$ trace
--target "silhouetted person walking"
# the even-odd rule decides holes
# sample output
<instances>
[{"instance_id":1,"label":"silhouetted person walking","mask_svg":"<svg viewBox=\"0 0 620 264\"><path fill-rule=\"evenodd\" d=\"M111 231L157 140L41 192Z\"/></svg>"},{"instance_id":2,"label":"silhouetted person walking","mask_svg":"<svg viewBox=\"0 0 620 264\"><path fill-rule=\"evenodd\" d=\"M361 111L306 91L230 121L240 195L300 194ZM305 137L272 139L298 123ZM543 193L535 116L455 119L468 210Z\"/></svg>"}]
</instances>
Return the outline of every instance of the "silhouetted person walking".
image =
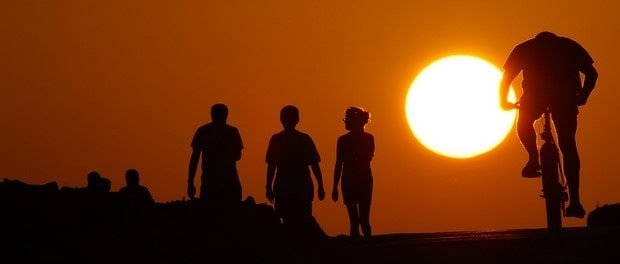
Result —
<instances>
[{"instance_id":1,"label":"silhouetted person walking","mask_svg":"<svg viewBox=\"0 0 620 264\"><path fill-rule=\"evenodd\" d=\"M208 204L219 207L224 206L224 207L235 206L241 203L242 190L236 166L236 162L240 160L243 147L242 141L239 132L237 128L226 123L228 114L228 109L226 105L222 104L214 104L211 109L211 116L212 122L198 128L194 135L191 145L192 151L189 164L188 187L188 196L191 200L195 195L194 177L196 172L199 158L202 154L202 171L200 193L200 198Z\"/></svg>"},{"instance_id":2,"label":"silhouetted person walking","mask_svg":"<svg viewBox=\"0 0 620 264\"><path fill-rule=\"evenodd\" d=\"M315 145L310 136L295 129L299 119L299 112L297 107L288 104L280 110L280 120L284 130L273 135L270 139L266 156L267 168L266 195L269 201L273 202L277 215L282 219L284 224L289 224L293 226L303 225L312 219L312 203L314 195L314 187L309 168L311 168L318 186L318 200L323 200L325 195L321 170L319 165L320 157Z\"/></svg>"},{"instance_id":3,"label":"silhouetted person walking","mask_svg":"<svg viewBox=\"0 0 620 264\"><path fill-rule=\"evenodd\" d=\"M360 225L364 237L371 237L371 226L369 220L373 186L373 178L370 164L374 154L375 147L373 135L364 131L364 129L369 120L370 116L369 112L357 107L348 107L345 112L345 128L349 132L339 137L337 142L336 155L336 160L334 172L334 181L332 193L332 198L335 203L338 199L338 185L342 177L341 189L344 202L349 216L351 237L359 237L359 233Z\"/></svg>"},{"instance_id":4,"label":"silhouetted person walking","mask_svg":"<svg viewBox=\"0 0 620 264\"><path fill-rule=\"evenodd\" d=\"M131 208L142 208L151 206L154 204L154 200L151 195L148 189L144 186L140 185L139 178L139 172L135 169L128 169L125 174L126 186L122 187L119 191L119 196L122 201L127 206Z\"/></svg>"},{"instance_id":5,"label":"silhouetted person walking","mask_svg":"<svg viewBox=\"0 0 620 264\"><path fill-rule=\"evenodd\" d=\"M598 74L593 65L593 60L586 50L575 41L565 37L560 37L550 32L541 32L534 38L526 41L516 46L509 55L504 65L504 72L500 90L500 105L506 110L514 108L515 104L508 101L509 86L517 75L522 71L523 75L522 89L523 93L518 102L519 113L517 124L517 134L522 144L528 153L529 160L522 170L522 177L540 177L540 171L539 158L536 141L536 135L533 125L536 120L540 118L546 108L550 109L556 130L561 152L563 167L569 188L570 202L565 215L573 217L583 218L585 211L581 205L579 192L580 170L580 162L575 137L577 129L578 106L584 105L595 86ZM582 85L580 73L586 75Z\"/></svg>"}]
</instances>

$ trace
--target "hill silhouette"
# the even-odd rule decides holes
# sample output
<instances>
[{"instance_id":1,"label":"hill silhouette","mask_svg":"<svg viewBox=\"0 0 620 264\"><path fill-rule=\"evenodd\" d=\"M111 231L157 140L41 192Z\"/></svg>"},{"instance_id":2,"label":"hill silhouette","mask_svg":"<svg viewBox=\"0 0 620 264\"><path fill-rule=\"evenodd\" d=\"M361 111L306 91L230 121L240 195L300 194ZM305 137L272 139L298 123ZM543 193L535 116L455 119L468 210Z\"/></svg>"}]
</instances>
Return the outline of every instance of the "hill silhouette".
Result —
<instances>
[{"instance_id":1,"label":"hill silhouette","mask_svg":"<svg viewBox=\"0 0 620 264\"><path fill-rule=\"evenodd\" d=\"M0 184L0 226L2 231L1 262L36 263L72 263L209 263L213 262L296 263L437 263L474 261L480 263L593 263L618 260L615 247L620 243L620 223L617 218L620 205L608 205L598 208L590 214L587 228L568 228L560 233L550 233L544 229L438 233L422 234L380 234L370 238L352 239L347 236L328 237L316 221L303 230L291 230L280 223L271 204L256 204L252 197L247 197L238 207L220 208L194 200L181 200L155 204L141 208L126 206L116 192L91 193L85 188L59 188L55 182L38 185L29 184L16 180L4 179Z\"/></svg>"},{"instance_id":2,"label":"hill silhouette","mask_svg":"<svg viewBox=\"0 0 620 264\"><path fill-rule=\"evenodd\" d=\"M54 182L38 185L29 184L16 180L5 179L0 184L0 206L3 243L2 259L17 259L21 261L75 261L91 263L125 262L123 260L155 263L192 263L218 257L230 260L277 258L282 256L269 254L274 248L283 247L282 252L290 253L290 247L310 246L328 237L316 221L303 230L292 230L281 224L270 204L256 204L251 195L236 207L220 208L195 200L181 200L155 204L139 208L130 205L120 198L117 192L93 192L84 188L61 188Z\"/></svg>"}]
</instances>

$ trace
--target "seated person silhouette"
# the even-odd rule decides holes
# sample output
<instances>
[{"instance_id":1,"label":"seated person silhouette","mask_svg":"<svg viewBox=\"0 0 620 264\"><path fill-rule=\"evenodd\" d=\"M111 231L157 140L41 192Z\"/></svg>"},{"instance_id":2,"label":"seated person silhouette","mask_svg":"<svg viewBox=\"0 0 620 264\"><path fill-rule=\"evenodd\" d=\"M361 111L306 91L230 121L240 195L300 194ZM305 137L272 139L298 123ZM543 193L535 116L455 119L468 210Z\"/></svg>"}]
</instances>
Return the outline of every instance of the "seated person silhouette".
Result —
<instances>
[{"instance_id":1,"label":"seated person silhouette","mask_svg":"<svg viewBox=\"0 0 620 264\"><path fill-rule=\"evenodd\" d=\"M87 174L87 183L85 187L72 187L64 186L60 188L60 191L64 193L75 193L102 194L109 193L111 190L111 182L109 179L102 177L100 173L96 171L92 171Z\"/></svg>"},{"instance_id":2,"label":"seated person silhouette","mask_svg":"<svg viewBox=\"0 0 620 264\"><path fill-rule=\"evenodd\" d=\"M100 175L100 173L96 171L93 171L87 174L87 182L86 191L90 192L91 193L105 193L110 191L111 184L110 184L109 180L108 180Z\"/></svg>"},{"instance_id":3,"label":"seated person silhouette","mask_svg":"<svg viewBox=\"0 0 620 264\"><path fill-rule=\"evenodd\" d=\"M111 207L112 200L111 185L111 181L103 176L97 171L93 171L87 174L87 186L84 188L77 188L70 199L74 199L74 202L79 206L83 208L83 213L87 216L100 221L107 213Z\"/></svg>"},{"instance_id":4,"label":"seated person silhouette","mask_svg":"<svg viewBox=\"0 0 620 264\"><path fill-rule=\"evenodd\" d=\"M122 187L119 191L118 195L121 202L130 207L135 208L142 208L151 206L155 203L148 189L144 186L140 185L139 178L139 172L135 169L128 169L125 174L126 186Z\"/></svg>"},{"instance_id":5,"label":"seated person silhouette","mask_svg":"<svg viewBox=\"0 0 620 264\"><path fill-rule=\"evenodd\" d=\"M84 190L93 201L102 202L108 198L111 190L111 182L109 179L102 176L96 171L92 171L87 176L87 185Z\"/></svg>"}]
</instances>

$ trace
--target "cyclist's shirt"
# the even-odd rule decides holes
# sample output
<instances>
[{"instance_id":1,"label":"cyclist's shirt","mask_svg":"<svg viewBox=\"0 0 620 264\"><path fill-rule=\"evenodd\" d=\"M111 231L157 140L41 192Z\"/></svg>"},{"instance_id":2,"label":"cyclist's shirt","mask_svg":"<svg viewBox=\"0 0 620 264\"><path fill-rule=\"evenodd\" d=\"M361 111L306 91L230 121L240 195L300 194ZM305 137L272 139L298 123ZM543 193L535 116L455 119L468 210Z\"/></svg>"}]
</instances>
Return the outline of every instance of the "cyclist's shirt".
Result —
<instances>
[{"instance_id":1,"label":"cyclist's shirt","mask_svg":"<svg viewBox=\"0 0 620 264\"><path fill-rule=\"evenodd\" d=\"M523 94L519 101L523 104L545 105L549 106L556 105L565 105L576 106L576 94L582 87L580 74L580 70L586 66L592 64L593 60L584 48L576 42L568 38L562 37L546 37L530 39L518 45L513 49L503 67L506 70L523 71L523 82L522 84Z\"/></svg>"}]
</instances>

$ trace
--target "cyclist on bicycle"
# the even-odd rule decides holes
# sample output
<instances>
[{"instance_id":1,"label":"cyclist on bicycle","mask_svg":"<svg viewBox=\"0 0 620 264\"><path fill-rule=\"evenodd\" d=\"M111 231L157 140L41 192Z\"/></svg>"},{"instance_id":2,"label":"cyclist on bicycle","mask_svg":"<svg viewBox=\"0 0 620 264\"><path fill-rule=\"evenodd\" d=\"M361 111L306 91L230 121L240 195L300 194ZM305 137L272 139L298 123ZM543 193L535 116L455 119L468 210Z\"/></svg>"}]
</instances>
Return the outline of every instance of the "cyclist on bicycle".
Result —
<instances>
[{"instance_id":1,"label":"cyclist on bicycle","mask_svg":"<svg viewBox=\"0 0 620 264\"><path fill-rule=\"evenodd\" d=\"M566 37L560 37L550 32L541 32L534 38L517 45L511 52L503 66L504 70L503 76L500 86L500 103L502 108L506 110L515 108L516 104L508 101L508 93L510 85L517 75L523 70L522 94L519 100L519 113L517 123L517 133L518 137L529 156L529 160L522 170L522 176L527 178L540 177L539 156L536 141L536 135L533 125L536 120L540 118L546 109L550 109L555 127L562 156L562 162L568 185L570 202L566 210L565 216L583 218L585 211L581 205L579 193L580 167L580 161L575 138L577 127L578 106L584 105L595 86L598 76L597 72L593 65L593 60L586 50L576 42ZM585 77L582 85L581 72Z\"/></svg>"}]
</instances>

